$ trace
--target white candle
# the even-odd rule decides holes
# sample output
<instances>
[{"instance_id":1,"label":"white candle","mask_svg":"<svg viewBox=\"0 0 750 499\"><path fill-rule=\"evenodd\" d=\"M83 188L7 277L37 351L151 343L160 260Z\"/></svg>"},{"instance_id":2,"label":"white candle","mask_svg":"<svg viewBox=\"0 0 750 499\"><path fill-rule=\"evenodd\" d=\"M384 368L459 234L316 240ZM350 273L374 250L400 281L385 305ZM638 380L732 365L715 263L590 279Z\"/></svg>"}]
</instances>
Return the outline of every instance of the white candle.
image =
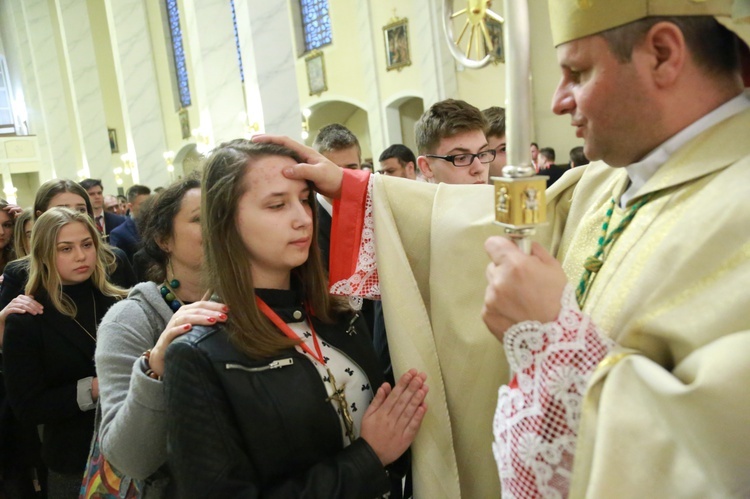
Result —
<instances>
[{"instance_id":1,"label":"white candle","mask_svg":"<svg viewBox=\"0 0 750 499\"><path fill-rule=\"evenodd\" d=\"M505 175L515 177L532 176L534 172L531 162L530 148L532 129L530 40L530 26L528 0L504 0L504 33L506 84L506 120L507 162L510 167L503 171Z\"/></svg>"}]
</instances>

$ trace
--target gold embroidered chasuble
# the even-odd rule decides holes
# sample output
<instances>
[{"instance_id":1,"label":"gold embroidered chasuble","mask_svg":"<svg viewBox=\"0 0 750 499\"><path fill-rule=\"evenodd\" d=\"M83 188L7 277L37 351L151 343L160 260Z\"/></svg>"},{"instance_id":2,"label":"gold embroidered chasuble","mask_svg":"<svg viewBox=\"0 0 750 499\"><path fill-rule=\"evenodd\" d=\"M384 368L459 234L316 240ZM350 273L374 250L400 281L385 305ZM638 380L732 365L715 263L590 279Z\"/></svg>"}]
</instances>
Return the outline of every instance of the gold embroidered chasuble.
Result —
<instances>
[{"instance_id":1,"label":"gold embroidered chasuble","mask_svg":"<svg viewBox=\"0 0 750 499\"><path fill-rule=\"evenodd\" d=\"M750 360L750 176L750 112L746 111L710 128L672 155L630 203L649 193L655 192L611 249L589 292L584 312L620 346L595 371L585 396L570 497L746 497L750 495ZM499 497L499 482L491 448L491 428L498 387L511 378L501 345L492 337L480 318L485 285L484 269L489 261L482 246L486 237L501 233L492 223L493 192L490 186L437 186L376 176L373 185L376 254L393 367L397 375L414 366L430 376L429 411L414 446L415 491L418 497ZM572 285L578 284L585 258L594 253L611 197L619 197L627 185L627 171L597 163L570 171L547 192L550 223L539 232L538 239L559 259ZM609 227L615 227L626 211L616 207Z\"/></svg>"}]
</instances>

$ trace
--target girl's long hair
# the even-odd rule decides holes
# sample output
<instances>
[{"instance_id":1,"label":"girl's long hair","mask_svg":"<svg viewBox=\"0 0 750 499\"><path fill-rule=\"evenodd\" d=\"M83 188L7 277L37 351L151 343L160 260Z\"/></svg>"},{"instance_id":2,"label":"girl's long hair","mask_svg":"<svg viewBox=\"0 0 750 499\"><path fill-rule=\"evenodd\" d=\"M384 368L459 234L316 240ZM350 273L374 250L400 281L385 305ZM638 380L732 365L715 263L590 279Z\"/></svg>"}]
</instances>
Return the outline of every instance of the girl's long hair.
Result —
<instances>
[{"instance_id":1,"label":"girl's long hair","mask_svg":"<svg viewBox=\"0 0 750 499\"><path fill-rule=\"evenodd\" d=\"M14 226L14 230L8 242L4 248L0 252L0 265L4 266L11 261L17 258L17 254L15 250L15 224ZM10 204L5 200L0 198L0 211ZM14 221L14 215L8 214L10 221L16 224L18 223Z\"/></svg>"},{"instance_id":2,"label":"girl's long hair","mask_svg":"<svg viewBox=\"0 0 750 499\"><path fill-rule=\"evenodd\" d=\"M300 342L282 335L257 307L254 294L250 257L237 227L237 206L243 194L243 178L257 160L271 156L289 157L300 163L300 159L292 150L274 144L256 144L244 139L238 139L221 145L214 150L208 159L203 172L202 197L202 225L206 287L215 291L231 311L226 326L230 339L236 347L251 357L258 358L269 357ZM300 284L304 298L318 319L331 324L340 312L348 308L343 300L328 294L326 273L323 269L317 241L317 220L314 193L311 189L309 198L313 221L312 240L307 261L291 272Z\"/></svg>"},{"instance_id":3,"label":"girl's long hair","mask_svg":"<svg viewBox=\"0 0 750 499\"><path fill-rule=\"evenodd\" d=\"M35 198L33 209L34 220L47 210L52 199L58 194L65 192L69 192L80 196L85 202L89 216L93 218L93 209L87 191L77 183L66 179L52 179L41 185L37 191Z\"/></svg>"},{"instance_id":4,"label":"girl's long hair","mask_svg":"<svg viewBox=\"0 0 750 499\"><path fill-rule=\"evenodd\" d=\"M14 249L16 254L16 258L22 258L29 254L30 250L30 245L26 238L24 227L27 222L32 222L32 210L27 208L19 215L15 218L14 235Z\"/></svg>"},{"instance_id":5,"label":"girl's long hair","mask_svg":"<svg viewBox=\"0 0 750 499\"><path fill-rule=\"evenodd\" d=\"M138 223L142 235L143 247L149 259L146 275L153 282L160 283L168 279L167 272L170 255L162 246L174 235L174 221L181 208L183 199L188 192L193 189L201 189L200 171L194 171L185 178L173 183L160 193L150 198L146 206L142 205Z\"/></svg>"},{"instance_id":6,"label":"girl's long hair","mask_svg":"<svg viewBox=\"0 0 750 499\"><path fill-rule=\"evenodd\" d=\"M127 295L128 291L108 282L106 269L115 264L115 256L101 240L99 233L89 215L66 208L56 207L48 210L39 216L34 224L31 239L31 251L29 255L29 277L25 290L25 294L35 294L39 290L44 290L54 307L63 314L70 317L76 317L77 308L74 302L63 292L62 283L56 264L57 240L60 230L69 223L80 223L85 226L92 238L97 256L91 280L94 287L98 289L103 295L120 299Z\"/></svg>"}]
</instances>

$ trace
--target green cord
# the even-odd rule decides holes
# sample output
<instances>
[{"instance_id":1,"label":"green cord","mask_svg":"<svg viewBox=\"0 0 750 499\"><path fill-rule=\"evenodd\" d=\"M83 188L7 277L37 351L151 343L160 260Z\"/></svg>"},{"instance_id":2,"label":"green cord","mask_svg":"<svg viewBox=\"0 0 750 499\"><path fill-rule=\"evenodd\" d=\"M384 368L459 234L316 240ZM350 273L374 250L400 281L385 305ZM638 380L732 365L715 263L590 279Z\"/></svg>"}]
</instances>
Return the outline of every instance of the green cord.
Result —
<instances>
[{"instance_id":1,"label":"green cord","mask_svg":"<svg viewBox=\"0 0 750 499\"><path fill-rule=\"evenodd\" d=\"M602 234L599 239L596 252L585 260L583 273L576 291L576 298L580 309L583 309L589 290L598 273L605 261L611 247L628 226L633 219L640 208L646 204L654 197L654 193L645 196L639 201L633 205L617 227L608 235L609 226L615 205L615 199L611 198L610 205L606 212L606 218L602 226Z\"/></svg>"}]
</instances>

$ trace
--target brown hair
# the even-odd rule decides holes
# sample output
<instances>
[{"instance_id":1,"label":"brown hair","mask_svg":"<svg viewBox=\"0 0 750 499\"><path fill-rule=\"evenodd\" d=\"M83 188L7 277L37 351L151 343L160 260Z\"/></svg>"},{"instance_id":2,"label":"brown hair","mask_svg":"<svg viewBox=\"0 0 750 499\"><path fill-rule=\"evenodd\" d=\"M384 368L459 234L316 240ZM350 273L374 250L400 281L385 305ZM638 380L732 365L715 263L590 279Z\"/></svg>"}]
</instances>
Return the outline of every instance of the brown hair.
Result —
<instances>
[{"instance_id":1,"label":"brown hair","mask_svg":"<svg viewBox=\"0 0 750 499\"><path fill-rule=\"evenodd\" d=\"M31 222L33 225L32 210L27 208L15 218L14 237L14 249L16 253L16 258L22 258L30 253L30 242L27 240L24 227L27 222Z\"/></svg>"},{"instance_id":2,"label":"brown hair","mask_svg":"<svg viewBox=\"0 0 750 499\"><path fill-rule=\"evenodd\" d=\"M292 151L281 146L270 144L255 144L243 138L219 145L210 155L204 169L202 187L202 223L205 276L207 287L215 291L232 312L226 323L229 338L236 347L253 358L269 357L300 342L284 337L258 308L255 301L250 258L237 227L237 206L244 192L243 179L256 160L271 156L289 157L300 163L300 158ZM312 210L313 237L307 261L292 271L301 285L304 298L314 311L316 317L330 324L343 308L343 301L329 295L317 241L317 223L316 210ZM309 202L314 206L314 192L310 190Z\"/></svg>"},{"instance_id":3,"label":"brown hair","mask_svg":"<svg viewBox=\"0 0 750 499\"><path fill-rule=\"evenodd\" d=\"M338 123L333 123L323 127L319 130L314 142L313 146L318 152L323 153L331 151L337 151L356 146L359 152L358 154L361 155L361 148L357 137L346 127Z\"/></svg>"},{"instance_id":4,"label":"brown hair","mask_svg":"<svg viewBox=\"0 0 750 499\"><path fill-rule=\"evenodd\" d=\"M506 129L505 118L506 116L504 108L497 106L493 106L482 111L482 113L487 122L486 137L504 137L506 134Z\"/></svg>"},{"instance_id":5,"label":"brown hair","mask_svg":"<svg viewBox=\"0 0 750 499\"><path fill-rule=\"evenodd\" d=\"M419 155L434 153L440 142L443 138L452 137L461 133L478 130L485 134L487 123L479 109L461 100L447 99L434 104L423 114L415 125L415 132L418 151Z\"/></svg>"},{"instance_id":6,"label":"brown hair","mask_svg":"<svg viewBox=\"0 0 750 499\"><path fill-rule=\"evenodd\" d=\"M607 42L610 49L617 59L622 63L630 62L633 50L636 45L643 41L646 35L653 26L661 22L668 22L677 26L681 31L695 63L705 70L712 73L729 74L739 71L740 65L739 48L740 42L738 37L719 23L712 16L676 16L670 17L654 16L641 19L600 33Z\"/></svg>"},{"instance_id":7,"label":"brown hair","mask_svg":"<svg viewBox=\"0 0 750 499\"><path fill-rule=\"evenodd\" d=\"M8 241L5 247L0 252L0 269L3 269L5 265L16 258L16 254L14 250L15 230L15 225L13 230L12 230ZM2 210L10 204L4 199L0 199L0 210ZM10 223L15 224L14 220L14 215L6 211L5 212L9 219Z\"/></svg>"},{"instance_id":8,"label":"brown hair","mask_svg":"<svg viewBox=\"0 0 750 499\"><path fill-rule=\"evenodd\" d=\"M107 281L107 268L115 264L115 256L102 242L98 231L88 215L63 207L55 207L45 212L36 220L32 231L29 276L25 290L25 294L33 294L40 289L44 289L48 295L53 306L64 315L75 317L77 312L77 308L74 302L63 293L61 280L56 265L57 241L60 230L65 226L71 223L81 223L86 227L93 241L97 256L96 263L91 279L94 286L105 296L120 298L127 296L127 291Z\"/></svg>"},{"instance_id":9,"label":"brown hair","mask_svg":"<svg viewBox=\"0 0 750 499\"><path fill-rule=\"evenodd\" d=\"M89 216L93 218L93 209L87 191L79 184L70 180L64 179L52 179L41 185L37 191L35 198L33 209L33 216L35 221L38 217L37 213L44 213L49 208L49 204L56 195L65 192L70 192L82 197L86 205Z\"/></svg>"},{"instance_id":10,"label":"brown hair","mask_svg":"<svg viewBox=\"0 0 750 499\"><path fill-rule=\"evenodd\" d=\"M143 248L149 259L146 275L152 282L161 283L167 278L167 267L169 260L169 255L161 245L171 238L174 232L174 220L181 208L183 199L188 191L195 189L200 189L200 171L194 171L188 176L173 183L160 193L150 198L148 204L143 206L139 222L142 234Z\"/></svg>"}]
</instances>

